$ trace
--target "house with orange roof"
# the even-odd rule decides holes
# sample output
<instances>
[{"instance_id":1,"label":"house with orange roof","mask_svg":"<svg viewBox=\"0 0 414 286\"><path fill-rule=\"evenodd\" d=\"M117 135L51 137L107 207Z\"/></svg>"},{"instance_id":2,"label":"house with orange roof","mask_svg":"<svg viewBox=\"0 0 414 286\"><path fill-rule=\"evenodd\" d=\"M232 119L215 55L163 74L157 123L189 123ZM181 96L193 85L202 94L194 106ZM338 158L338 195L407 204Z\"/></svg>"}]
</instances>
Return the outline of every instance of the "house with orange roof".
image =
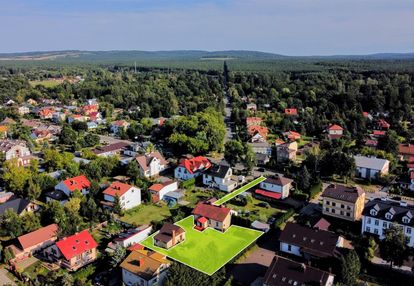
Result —
<instances>
[{"instance_id":1,"label":"house with orange roof","mask_svg":"<svg viewBox=\"0 0 414 286\"><path fill-rule=\"evenodd\" d=\"M250 125L252 126L248 126L247 131L250 137L251 136L253 138L258 134L264 141L267 140L268 132L268 128L264 126L254 125ZM254 140L256 139L252 139L252 142L254 142ZM258 142L257 140L256 142Z\"/></svg>"},{"instance_id":2,"label":"house with orange roof","mask_svg":"<svg viewBox=\"0 0 414 286\"><path fill-rule=\"evenodd\" d=\"M301 134L297 132L293 131L288 131L283 133L284 136L291 141L293 141L300 140L301 138Z\"/></svg>"},{"instance_id":3,"label":"house with orange roof","mask_svg":"<svg viewBox=\"0 0 414 286\"><path fill-rule=\"evenodd\" d=\"M123 130L125 131L130 125L131 124L124 120L118 120L113 122L112 123L110 129L111 133L116 134L117 134L121 131L119 130Z\"/></svg>"},{"instance_id":4,"label":"house with orange roof","mask_svg":"<svg viewBox=\"0 0 414 286\"><path fill-rule=\"evenodd\" d=\"M328 137L331 139L338 139L342 137L343 135L343 131L344 129L340 126L336 124L331 124L327 129Z\"/></svg>"},{"instance_id":5,"label":"house with orange roof","mask_svg":"<svg viewBox=\"0 0 414 286\"><path fill-rule=\"evenodd\" d=\"M67 179L62 181L55 186L55 190L62 191L66 196L70 197L73 192L77 190L81 192L84 196L85 195L89 193L89 189L91 185L90 181L87 179L85 175L82 175L71 178Z\"/></svg>"},{"instance_id":6,"label":"house with orange roof","mask_svg":"<svg viewBox=\"0 0 414 286\"><path fill-rule=\"evenodd\" d=\"M212 204L208 202L199 202L196 206L192 212L194 219L195 228L198 230L203 230L209 227L213 228L220 231L226 231L230 227L231 223L231 209L227 208L222 205L218 206Z\"/></svg>"},{"instance_id":7,"label":"house with orange roof","mask_svg":"<svg viewBox=\"0 0 414 286\"><path fill-rule=\"evenodd\" d=\"M98 112L99 108L99 105L97 104L93 104L89 105L86 105L81 108L83 114L88 116L92 113Z\"/></svg>"},{"instance_id":8,"label":"house with orange roof","mask_svg":"<svg viewBox=\"0 0 414 286\"><path fill-rule=\"evenodd\" d=\"M168 182L161 183L157 183L150 186L148 190L151 193L152 201L153 202L155 203L163 199L166 194L170 192L173 192L178 190L178 183L175 181L166 181Z\"/></svg>"},{"instance_id":9,"label":"house with orange roof","mask_svg":"<svg viewBox=\"0 0 414 286\"><path fill-rule=\"evenodd\" d=\"M293 116L297 116L298 114L298 112L296 108L287 108L284 110L284 114L286 115Z\"/></svg>"},{"instance_id":10,"label":"house with orange roof","mask_svg":"<svg viewBox=\"0 0 414 286\"><path fill-rule=\"evenodd\" d=\"M43 107L45 108L41 108L38 112L38 116L42 119L52 119L53 113L55 113L55 109L52 107Z\"/></svg>"},{"instance_id":11,"label":"house with orange roof","mask_svg":"<svg viewBox=\"0 0 414 286\"><path fill-rule=\"evenodd\" d=\"M9 129L9 126L5 125L0 125L0 138L3 139L7 138L8 133Z\"/></svg>"},{"instance_id":12,"label":"house with orange roof","mask_svg":"<svg viewBox=\"0 0 414 286\"><path fill-rule=\"evenodd\" d=\"M58 228L58 224L50 224L50 225L43 227L29 233L19 236L16 243L8 247L13 253L16 259L22 259L34 254L52 245L57 240Z\"/></svg>"},{"instance_id":13,"label":"house with orange roof","mask_svg":"<svg viewBox=\"0 0 414 286\"><path fill-rule=\"evenodd\" d=\"M123 284L130 286L135 285L151 286L162 285L167 273L170 263L165 256L160 253L149 250L143 250L133 250L125 259L120 266L122 270L122 276Z\"/></svg>"},{"instance_id":14,"label":"house with orange roof","mask_svg":"<svg viewBox=\"0 0 414 286\"><path fill-rule=\"evenodd\" d=\"M181 159L178 165L174 171L174 177L177 179L185 181L190 179L195 178L201 175L212 166L211 162L206 158L202 156L196 156L198 157Z\"/></svg>"},{"instance_id":15,"label":"house with orange roof","mask_svg":"<svg viewBox=\"0 0 414 286\"><path fill-rule=\"evenodd\" d=\"M88 230L84 230L71 236L66 237L60 240L53 245L48 248L44 250L44 256L50 261L59 262L61 266L71 271L75 271L84 266L96 260L97 256L97 248L98 244L91 235Z\"/></svg>"},{"instance_id":16,"label":"house with orange roof","mask_svg":"<svg viewBox=\"0 0 414 286\"><path fill-rule=\"evenodd\" d=\"M158 175L168 167L168 163L159 151L153 151L153 152L142 155L135 158L139 166L141 175L147 178L154 177L158 176Z\"/></svg>"},{"instance_id":17,"label":"house with orange roof","mask_svg":"<svg viewBox=\"0 0 414 286\"><path fill-rule=\"evenodd\" d=\"M141 204L141 189L134 186L117 181L111 183L111 185L103 191L104 201L100 202L104 205L102 206L109 208L113 208L117 196L118 197L121 208L125 210L133 208Z\"/></svg>"}]
</instances>

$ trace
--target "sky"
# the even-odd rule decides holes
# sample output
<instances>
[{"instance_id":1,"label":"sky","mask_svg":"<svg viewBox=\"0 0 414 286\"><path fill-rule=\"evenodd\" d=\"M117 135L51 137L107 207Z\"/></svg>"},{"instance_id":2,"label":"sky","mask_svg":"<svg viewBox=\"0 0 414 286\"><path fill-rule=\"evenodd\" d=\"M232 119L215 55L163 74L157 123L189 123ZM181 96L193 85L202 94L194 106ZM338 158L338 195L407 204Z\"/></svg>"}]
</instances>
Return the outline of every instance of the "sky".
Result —
<instances>
[{"instance_id":1,"label":"sky","mask_svg":"<svg viewBox=\"0 0 414 286\"><path fill-rule=\"evenodd\" d=\"M254 50L289 55L312 55L365 54L385 52L414 52L414 0L165 0L0 0L0 53L35 51L76 50L143 50L147 51L164 50Z\"/></svg>"}]
</instances>

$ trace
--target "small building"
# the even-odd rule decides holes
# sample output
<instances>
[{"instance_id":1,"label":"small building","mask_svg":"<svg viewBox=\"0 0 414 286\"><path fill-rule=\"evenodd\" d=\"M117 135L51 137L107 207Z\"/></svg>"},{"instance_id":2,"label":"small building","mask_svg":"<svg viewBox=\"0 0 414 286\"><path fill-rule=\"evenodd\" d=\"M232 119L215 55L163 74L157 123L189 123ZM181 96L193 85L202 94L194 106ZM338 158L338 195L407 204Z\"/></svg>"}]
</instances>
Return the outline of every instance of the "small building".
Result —
<instances>
[{"instance_id":1,"label":"small building","mask_svg":"<svg viewBox=\"0 0 414 286\"><path fill-rule=\"evenodd\" d=\"M338 139L342 137L344 129L340 126L336 124L331 124L327 129L328 137L331 139Z\"/></svg>"},{"instance_id":2,"label":"small building","mask_svg":"<svg viewBox=\"0 0 414 286\"><path fill-rule=\"evenodd\" d=\"M151 234L152 230L153 229L151 225L143 225L135 228L131 229L130 229L118 235L118 237L113 240L114 244L121 247L126 248L127 248L134 245L139 243L144 240Z\"/></svg>"},{"instance_id":3,"label":"small building","mask_svg":"<svg viewBox=\"0 0 414 286\"><path fill-rule=\"evenodd\" d=\"M277 175L274 177L270 177L265 180L259 184L260 189L256 189L255 194L268 198L273 199L284 199L288 197L292 186L293 180L282 176Z\"/></svg>"},{"instance_id":4,"label":"small building","mask_svg":"<svg viewBox=\"0 0 414 286\"><path fill-rule=\"evenodd\" d=\"M185 239L185 233L184 229L176 225L169 223L165 223L160 230L154 237L154 245L163 248L168 249L175 246L179 243L183 242Z\"/></svg>"},{"instance_id":5,"label":"small building","mask_svg":"<svg viewBox=\"0 0 414 286\"><path fill-rule=\"evenodd\" d=\"M288 108L284 109L284 114L290 116L297 116L298 114L298 112L296 108Z\"/></svg>"},{"instance_id":6,"label":"small building","mask_svg":"<svg viewBox=\"0 0 414 286\"><path fill-rule=\"evenodd\" d=\"M119 142L118 142L104 146L98 147L92 150L92 152L96 155L100 157L109 157L119 155L123 153L123 152L130 144L126 142L121 142L123 141Z\"/></svg>"},{"instance_id":7,"label":"small building","mask_svg":"<svg viewBox=\"0 0 414 286\"><path fill-rule=\"evenodd\" d=\"M168 267L170 266L170 262L165 258L167 257L157 252L146 250L134 250L129 254L121 264L120 267L122 270L122 279L124 284L128 286L142 285L143 286L150 286L163 285L163 282L167 274Z\"/></svg>"},{"instance_id":8,"label":"small building","mask_svg":"<svg viewBox=\"0 0 414 286\"><path fill-rule=\"evenodd\" d=\"M216 188L222 191L229 192L233 191L237 186L237 182L232 179L232 170L230 166L224 165L219 165L219 164L212 167L203 174L203 184L212 188Z\"/></svg>"},{"instance_id":9,"label":"small building","mask_svg":"<svg viewBox=\"0 0 414 286\"><path fill-rule=\"evenodd\" d=\"M0 204L0 216L1 216L5 214L6 210L10 210L14 212L19 215L23 214L27 212L34 212L38 210L39 210L39 206L35 203L23 198L17 198L8 200L4 203Z\"/></svg>"},{"instance_id":10,"label":"small building","mask_svg":"<svg viewBox=\"0 0 414 286\"><path fill-rule=\"evenodd\" d=\"M113 208L117 197L118 197L120 206L123 210L127 210L135 207L141 204L141 189L134 186L130 185L117 181L111 183L109 187L103 191L104 199L102 203L105 207L109 208Z\"/></svg>"},{"instance_id":11,"label":"small building","mask_svg":"<svg viewBox=\"0 0 414 286\"><path fill-rule=\"evenodd\" d=\"M255 111L253 112L257 111L257 105L254 103L248 103L246 107L246 110L251 111Z\"/></svg>"},{"instance_id":12,"label":"small building","mask_svg":"<svg viewBox=\"0 0 414 286\"><path fill-rule=\"evenodd\" d=\"M294 142L289 142L281 144L276 145L277 158L277 162L282 162L295 161L296 159L297 152L298 148L298 145L296 141L292 141Z\"/></svg>"},{"instance_id":13,"label":"small building","mask_svg":"<svg viewBox=\"0 0 414 286\"><path fill-rule=\"evenodd\" d=\"M301 134L295 131L286 131L288 132L284 132L283 135L284 136L289 140L292 141L300 140L301 138Z\"/></svg>"},{"instance_id":14,"label":"small building","mask_svg":"<svg viewBox=\"0 0 414 286\"><path fill-rule=\"evenodd\" d=\"M264 277L263 286L286 286L293 285L302 286L307 285L330 286L334 286L334 275L329 273L307 265L303 263L299 263L289 259L279 256L275 256Z\"/></svg>"},{"instance_id":15,"label":"small building","mask_svg":"<svg viewBox=\"0 0 414 286\"><path fill-rule=\"evenodd\" d=\"M166 181L168 182L154 184L148 189L151 194L152 200L154 203L158 202L163 199L166 194L170 192L172 192L178 190L178 183L174 181Z\"/></svg>"},{"instance_id":16,"label":"small building","mask_svg":"<svg viewBox=\"0 0 414 286\"><path fill-rule=\"evenodd\" d=\"M64 193L63 191L59 190L55 190L48 192L45 194L46 202L55 201L61 202L59 203L63 205L69 200L69 196Z\"/></svg>"},{"instance_id":17,"label":"small building","mask_svg":"<svg viewBox=\"0 0 414 286\"><path fill-rule=\"evenodd\" d=\"M51 261L59 262L61 266L71 271L75 271L84 266L96 260L97 256L97 247L98 245L91 235L88 230L84 230L71 236L66 237L57 242L53 245L46 249L45 249L44 253L46 258Z\"/></svg>"},{"instance_id":18,"label":"small building","mask_svg":"<svg viewBox=\"0 0 414 286\"><path fill-rule=\"evenodd\" d=\"M262 118L258 117L247 117L246 120L246 127L248 127L254 125L259 126L261 125L263 121Z\"/></svg>"},{"instance_id":19,"label":"small building","mask_svg":"<svg viewBox=\"0 0 414 286\"><path fill-rule=\"evenodd\" d=\"M268 128L264 126L256 125L249 125L247 128L247 132L248 134L251 138L251 142L257 142L262 142L267 140L268 132ZM260 141L259 140L258 138L261 138Z\"/></svg>"},{"instance_id":20,"label":"small building","mask_svg":"<svg viewBox=\"0 0 414 286\"><path fill-rule=\"evenodd\" d=\"M165 159L161 154L161 153L157 151L153 151L153 152L140 156L139 156L135 158L139 166L141 175L147 178L159 176L158 175L167 168L168 164L168 163Z\"/></svg>"},{"instance_id":21,"label":"small building","mask_svg":"<svg viewBox=\"0 0 414 286\"><path fill-rule=\"evenodd\" d=\"M356 168L356 177L367 179L377 179L380 177L389 173L389 167L390 161L385 159L375 158L377 157L358 156L354 156Z\"/></svg>"},{"instance_id":22,"label":"small building","mask_svg":"<svg viewBox=\"0 0 414 286\"><path fill-rule=\"evenodd\" d=\"M332 232L309 228L310 227L305 227L295 223L288 222L282 232L279 239L280 243L280 251L286 253L304 258L308 260L314 258L330 258L336 256L337 247L343 247L343 238Z\"/></svg>"},{"instance_id":23,"label":"small building","mask_svg":"<svg viewBox=\"0 0 414 286\"><path fill-rule=\"evenodd\" d=\"M123 120L119 120L112 122L110 129L111 133L116 134L118 134L120 131L121 130L125 131L130 125L127 121Z\"/></svg>"},{"instance_id":24,"label":"small building","mask_svg":"<svg viewBox=\"0 0 414 286\"><path fill-rule=\"evenodd\" d=\"M28 147L27 146L25 141L4 139L5 140L0 140L0 152L4 154L5 161L6 160L17 159L18 161L18 165L20 166L24 166L29 165L30 161L30 159L25 163L26 162L21 162L22 159L26 160L26 158L31 158L31 153Z\"/></svg>"},{"instance_id":25,"label":"small building","mask_svg":"<svg viewBox=\"0 0 414 286\"><path fill-rule=\"evenodd\" d=\"M266 223L255 220L251 224L251 228L261 231L265 232L266 234L270 229L270 225Z\"/></svg>"},{"instance_id":26,"label":"small building","mask_svg":"<svg viewBox=\"0 0 414 286\"><path fill-rule=\"evenodd\" d=\"M29 107L22 105L24 106L21 106L17 108L17 112L21 115L25 115L30 113L30 111Z\"/></svg>"},{"instance_id":27,"label":"small building","mask_svg":"<svg viewBox=\"0 0 414 286\"><path fill-rule=\"evenodd\" d=\"M399 156L401 160L407 160L407 161L414 157L414 145L412 144L400 144L399 147Z\"/></svg>"},{"instance_id":28,"label":"small building","mask_svg":"<svg viewBox=\"0 0 414 286\"><path fill-rule=\"evenodd\" d=\"M246 143L251 146L252 150L257 154L264 154L270 156L272 155L272 146L267 142L256 142L250 143Z\"/></svg>"},{"instance_id":29,"label":"small building","mask_svg":"<svg viewBox=\"0 0 414 286\"><path fill-rule=\"evenodd\" d=\"M169 207L173 207L177 204L181 202L181 201L184 196L183 192L177 191L171 191L173 192L169 192L164 195L163 200L167 203Z\"/></svg>"},{"instance_id":30,"label":"small building","mask_svg":"<svg viewBox=\"0 0 414 286\"><path fill-rule=\"evenodd\" d=\"M226 231L230 227L231 221L231 209L227 208L222 205L221 206L217 206L210 203L204 202L199 202L196 206L192 212L194 218L195 228L198 230L203 230L209 227L213 228L220 231Z\"/></svg>"},{"instance_id":31,"label":"small building","mask_svg":"<svg viewBox=\"0 0 414 286\"><path fill-rule=\"evenodd\" d=\"M75 177L64 180L59 183L55 186L55 190L59 190L66 194L69 198L73 192L77 190L81 192L84 196L85 195L89 193L89 189L91 185L90 181L87 179L85 175L82 175Z\"/></svg>"},{"instance_id":32,"label":"small building","mask_svg":"<svg viewBox=\"0 0 414 286\"><path fill-rule=\"evenodd\" d=\"M324 215L331 216L351 221L356 221L361 219L364 207L365 201L365 193L363 189L359 186L353 187L349 187L342 185L336 184L332 184L325 189L322 195L323 201L323 206L322 211Z\"/></svg>"},{"instance_id":33,"label":"small building","mask_svg":"<svg viewBox=\"0 0 414 286\"><path fill-rule=\"evenodd\" d=\"M185 181L190 179L195 178L203 174L203 172L207 171L212 165L210 161L206 158L202 156L192 158L188 159L181 159L178 165L174 171L174 177L177 179Z\"/></svg>"}]
</instances>

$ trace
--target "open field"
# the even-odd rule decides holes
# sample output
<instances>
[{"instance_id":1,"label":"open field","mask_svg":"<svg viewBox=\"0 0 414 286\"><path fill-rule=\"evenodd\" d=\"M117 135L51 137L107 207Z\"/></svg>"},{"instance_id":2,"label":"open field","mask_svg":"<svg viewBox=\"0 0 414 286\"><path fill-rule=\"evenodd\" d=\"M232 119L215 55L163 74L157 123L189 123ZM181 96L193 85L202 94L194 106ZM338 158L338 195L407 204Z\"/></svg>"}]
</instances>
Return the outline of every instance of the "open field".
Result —
<instances>
[{"instance_id":1,"label":"open field","mask_svg":"<svg viewBox=\"0 0 414 286\"><path fill-rule=\"evenodd\" d=\"M41 85L45 87L54 87L59 85L63 83L63 78L62 80L58 80L50 79L51 80L34 81L30 81L30 85L34 87L38 85Z\"/></svg>"},{"instance_id":2,"label":"open field","mask_svg":"<svg viewBox=\"0 0 414 286\"><path fill-rule=\"evenodd\" d=\"M168 206L164 205L160 206L150 204L145 206L144 204L137 207L127 211L125 213L120 219L122 221L137 226L150 223L153 221L161 221L166 218L171 216L170 210L169 210Z\"/></svg>"},{"instance_id":3,"label":"open field","mask_svg":"<svg viewBox=\"0 0 414 286\"><path fill-rule=\"evenodd\" d=\"M242 193L249 189L267 179L264 177L260 177L256 179L243 186L236 190L223 197L215 202L214 204L218 206L228 201Z\"/></svg>"},{"instance_id":4,"label":"open field","mask_svg":"<svg viewBox=\"0 0 414 286\"><path fill-rule=\"evenodd\" d=\"M140 243L144 246L167 256L172 259L184 264L208 275L212 275L260 237L263 233L262 232L233 225L224 233L218 231L211 228L206 229L202 232L198 231L193 228L194 225L193 216L189 216L175 224L186 230L186 237L185 241L168 250L154 246L153 241L153 237L155 233Z\"/></svg>"}]
</instances>

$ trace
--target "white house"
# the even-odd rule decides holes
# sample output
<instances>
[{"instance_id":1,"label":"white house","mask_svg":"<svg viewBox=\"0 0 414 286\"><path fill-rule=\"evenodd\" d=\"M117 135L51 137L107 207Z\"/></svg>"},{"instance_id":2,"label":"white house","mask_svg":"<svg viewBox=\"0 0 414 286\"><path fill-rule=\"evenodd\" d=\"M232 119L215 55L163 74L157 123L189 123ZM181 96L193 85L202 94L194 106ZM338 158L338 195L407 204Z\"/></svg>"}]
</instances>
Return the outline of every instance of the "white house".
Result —
<instances>
[{"instance_id":1,"label":"white house","mask_svg":"<svg viewBox=\"0 0 414 286\"><path fill-rule=\"evenodd\" d=\"M168 182L153 184L148 190L150 191L152 198L152 202L157 202L163 199L163 198L167 193L172 192L178 190L178 183L175 181L166 181Z\"/></svg>"},{"instance_id":2,"label":"white house","mask_svg":"<svg viewBox=\"0 0 414 286\"><path fill-rule=\"evenodd\" d=\"M75 177L64 180L59 183L55 186L55 190L59 190L63 192L66 196L70 197L73 192L77 190L81 192L84 196L85 195L89 193L90 184L91 185L89 180L87 179L85 175L81 175L76 177Z\"/></svg>"},{"instance_id":3,"label":"white house","mask_svg":"<svg viewBox=\"0 0 414 286\"><path fill-rule=\"evenodd\" d=\"M29 149L26 145L26 142L18 140L10 140L6 139L4 140L0 140L0 152L4 153L5 159L5 160L9 160L15 158L19 158L23 157L28 156L31 154Z\"/></svg>"},{"instance_id":4,"label":"white house","mask_svg":"<svg viewBox=\"0 0 414 286\"><path fill-rule=\"evenodd\" d=\"M384 239L386 229L393 225L398 225L402 230L408 239L407 245L414 248L414 205L409 205L404 201L399 202L383 198L381 199L375 199L370 201L366 204L363 212L361 233L368 233L377 235L380 240Z\"/></svg>"},{"instance_id":5,"label":"white house","mask_svg":"<svg viewBox=\"0 0 414 286\"><path fill-rule=\"evenodd\" d=\"M121 131L119 130L126 130L129 126L130 125L127 121L123 120L120 120L112 122L110 129L110 130L113 134L117 134Z\"/></svg>"},{"instance_id":6,"label":"white house","mask_svg":"<svg viewBox=\"0 0 414 286\"><path fill-rule=\"evenodd\" d=\"M374 157L360 156L354 156L356 168L356 176L361 178L368 179L376 179L380 176L389 174L389 167L390 161Z\"/></svg>"},{"instance_id":7,"label":"white house","mask_svg":"<svg viewBox=\"0 0 414 286\"><path fill-rule=\"evenodd\" d=\"M105 206L111 208L113 207L117 196L118 196L121 208L125 210L130 209L137 206L141 204L141 190L138 188L121 182L115 181L109 187L103 191L104 197L104 201L101 203Z\"/></svg>"},{"instance_id":8,"label":"white house","mask_svg":"<svg viewBox=\"0 0 414 286\"><path fill-rule=\"evenodd\" d=\"M148 178L158 176L160 172L161 172L167 168L168 163L161 154L157 151L156 151L151 152L151 153L136 157L136 160L140 168L140 171L141 175Z\"/></svg>"},{"instance_id":9,"label":"white house","mask_svg":"<svg viewBox=\"0 0 414 286\"><path fill-rule=\"evenodd\" d=\"M331 139L338 139L342 137L344 129L340 126L335 124L332 124L327 128L328 136Z\"/></svg>"},{"instance_id":10,"label":"white house","mask_svg":"<svg viewBox=\"0 0 414 286\"><path fill-rule=\"evenodd\" d=\"M124 248L127 248L144 240L151 234L152 230L152 226L150 225L143 225L136 228L130 229L125 232L120 234L117 238L113 239L115 244Z\"/></svg>"},{"instance_id":11,"label":"white house","mask_svg":"<svg viewBox=\"0 0 414 286\"><path fill-rule=\"evenodd\" d=\"M217 188L222 191L229 192L233 191L237 186L237 182L231 179L232 175L232 170L230 166L222 165L215 165L207 170L203 175L203 184L213 188Z\"/></svg>"},{"instance_id":12,"label":"white house","mask_svg":"<svg viewBox=\"0 0 414 286\"><path fill-rule=\"evenodd\" d=\"M275 199L283 199L288 198L293 181L294 180L281 176L274 176L276 177L272 177L268 178L264 181L259 184L260 189L256 189L255 193L262 196Z\"/></svg>"},{"instance_id":13,"label":"white house","mask_svg":"<svg viewBox=\"0 0 414 286\"><path fill-rule=\"evenodd\" d=\"M202 156L198 156L190 159L181 159L178 166L177 167L174 171L174 175L176 179L183 180L188 180L199 176L204 172L210 168L212 166L210 161L206 158Z\"/></svg>"},{"instance_id":14,"label":"white house","mask_svg":"<svg viewBox=\"0 0 414 286\"><path fill-rule=\"evenodd\" d=\"M267 142L256 142L250 143L251 142L247 143L251 146L253 151L258 154L267 154L265 155L271 156L272 154L272 146Z\"/></svg>"}]
</instances>

